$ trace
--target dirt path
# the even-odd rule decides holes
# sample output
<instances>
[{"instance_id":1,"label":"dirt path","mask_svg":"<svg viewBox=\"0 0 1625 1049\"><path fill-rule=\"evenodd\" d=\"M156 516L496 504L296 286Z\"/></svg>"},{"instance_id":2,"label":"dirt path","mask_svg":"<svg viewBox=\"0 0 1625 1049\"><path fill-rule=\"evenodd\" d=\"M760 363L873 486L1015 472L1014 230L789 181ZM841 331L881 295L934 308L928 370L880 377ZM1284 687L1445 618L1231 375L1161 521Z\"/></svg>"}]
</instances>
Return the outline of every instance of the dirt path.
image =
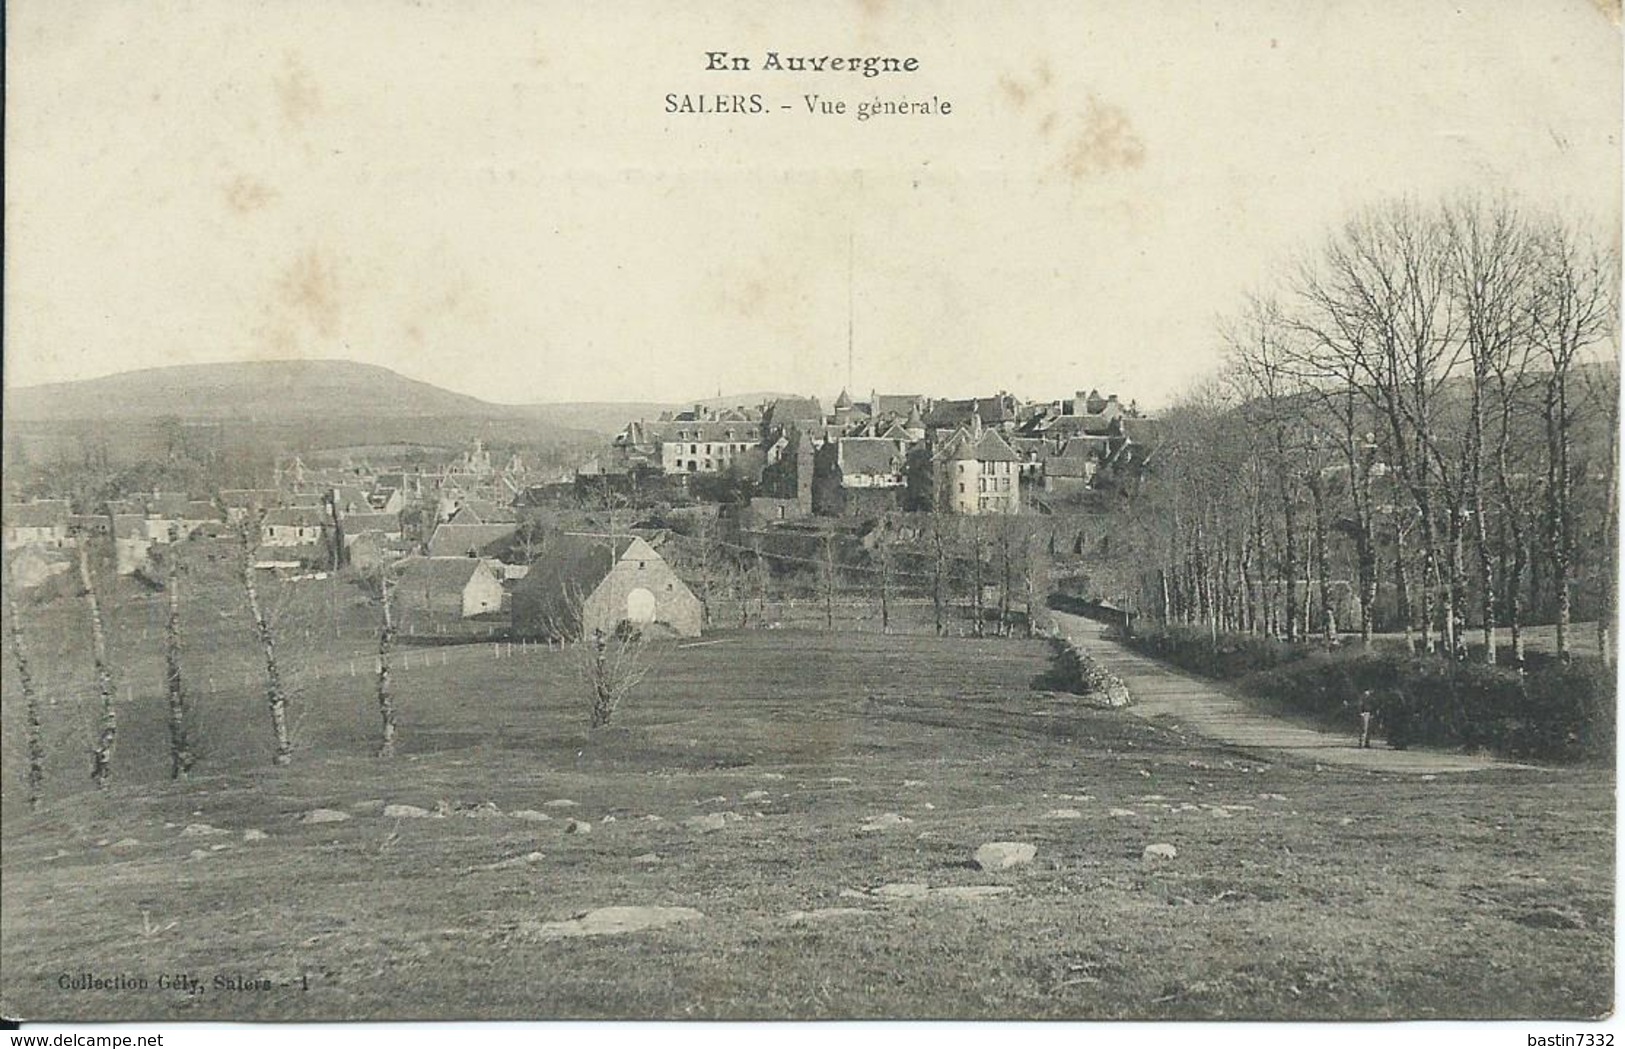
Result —
<instances>
[{"instance_id":1,"label":"dirt path","mask_svg":"<svg viewBox=\"0 0 1625 1049\"><path fill-rule=\"evenodd\" d=\"M1074 643L1123 679L1135 701L1128 709L1143 717L1171 716L1196 732L1238 747L1274 751L1298 761L1344 765L1404 773L1431 774L1528 767L1484 756L1425 750L1393 750L1378 742L1370 749L1359 749L1355 736L1329 732L1266 711L1222 686L1185 674L1100 637L1101 623L1058 612L1053 615L1061 631Z\"/></svg>"}]
</instances>

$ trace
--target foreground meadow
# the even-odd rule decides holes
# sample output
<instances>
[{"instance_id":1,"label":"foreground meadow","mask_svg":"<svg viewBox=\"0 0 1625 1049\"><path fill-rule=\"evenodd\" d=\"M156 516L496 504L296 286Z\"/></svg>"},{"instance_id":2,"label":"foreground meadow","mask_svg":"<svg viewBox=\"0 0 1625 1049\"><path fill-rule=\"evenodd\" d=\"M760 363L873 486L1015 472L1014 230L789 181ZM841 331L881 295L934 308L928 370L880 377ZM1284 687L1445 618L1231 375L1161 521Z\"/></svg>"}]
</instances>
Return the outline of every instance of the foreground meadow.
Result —
<instances>
[{"instance_id":1,"label":"foreground meadow","mask_svg":"<svg viewBox=\"0 0 1625 1049\"><path fill-rule=\"evenodd\" d=\"M200 716L202 763L188 783L167 781L161 691L138 688L124 704L114 786L101 795L79 787L89 762L63 744L54 772L64 783L37 814L20 805L14 739L6 745L0 993L7 1016L71 1019L338 1019L616 1017L1214 1018L1591 1017L1613 1008L1613 771L1537 768L1427 777L1284 764L1034 687L1050 662L1043 642L784 631L715 634L706 644L660 649L655 670L611 727L588 734L585 696L565 654L544 649L421 651L399 675L400 754L376 759L372 682L344 657L307 668L296 699L299 749L291 768L271 769L264 710L251 689L212 691ZM1035 845L1030 863L984 871L971 858L988 841ZM588 913L611 907L656 907L664 925L628 932L645 912ZM85 973L123 987L77 989ZM8 736L17 698L7 687Z\"/></svg>"}]
</instances>

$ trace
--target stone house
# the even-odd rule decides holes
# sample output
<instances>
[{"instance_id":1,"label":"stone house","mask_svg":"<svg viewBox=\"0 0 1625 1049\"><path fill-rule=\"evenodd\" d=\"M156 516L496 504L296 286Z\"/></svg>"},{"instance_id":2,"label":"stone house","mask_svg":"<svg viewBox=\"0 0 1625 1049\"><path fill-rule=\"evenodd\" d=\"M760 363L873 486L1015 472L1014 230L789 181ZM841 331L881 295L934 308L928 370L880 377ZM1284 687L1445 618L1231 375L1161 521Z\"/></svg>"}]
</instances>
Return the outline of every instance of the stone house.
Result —
<instances>
[{"instance_id":1,"label":"stone house","mask_svg":"<svg viewBox=\"0 0 1625 1049\"><path fill-rule=\"evenodd\" d=\"M1019 457L997 431L982 428L980 416L972 415L969 426L963 427L945 442L935 456L935 482L941 509L956 514L1014 514L1020 511Z\"/></svg>"},{"instance_id":2,"label":"stone house","mask_svg":"<svg viewBox=\"0 0 1625 1049\"><path fill-rule=\"evenodd\" d=\"M3 512L4 549L9 550L38 545L47 548L59 549L68 545L70 509L66 500L38 500L33 502L5 505Z\"/></svg>"},{"instance_id":3,"label":"stone house","mask_svg":"<svg viewBox=\"0 0 1625 1049\"><path fill-rule=\"evenodd\" d=\"M703 614L699 600L659 554L643 539L631 536L565 534L550 541L525 578L515 583L512 609L515 630L528 636L577 638L597 632L612 633L623 621L641 628L657 627L683 637L699 636Z\"/></svg>"},{"instance_id":4,"label":"stone house","mask_svg":"<svg viewBox=\"0 0 1625 1049\"><path fill-rule=\"evenodd\" d=\"M465 619L484 614L500 612L503 605L504 591L500 579L485 562L476 557L408 557L393 566L394 585L393 596L396 607L406 614L424 613L432 617Z\"/></svg>"}]
</instances>

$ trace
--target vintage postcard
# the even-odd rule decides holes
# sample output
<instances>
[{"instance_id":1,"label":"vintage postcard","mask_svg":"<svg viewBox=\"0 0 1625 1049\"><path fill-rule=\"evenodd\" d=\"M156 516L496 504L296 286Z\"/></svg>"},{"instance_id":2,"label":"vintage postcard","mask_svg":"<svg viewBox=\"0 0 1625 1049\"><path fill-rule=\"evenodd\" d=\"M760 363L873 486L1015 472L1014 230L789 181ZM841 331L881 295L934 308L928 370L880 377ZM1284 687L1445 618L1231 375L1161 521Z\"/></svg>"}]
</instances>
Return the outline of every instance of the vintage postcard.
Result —
<instances>
[{"instance_id":1,"label":"vintage postcard","mask_svg":"<svg viewBox=\"0 0 1625 1049\"><path fill-rule=\"evenodd\" d=\"M1510 1021L1530 1045L1606 1045L1615 1001L1615 778L1622 43L1618 0L1510 2L716 2L18 0L7 5L1 1014L13 1022L653 1020Z\"/></svg>"}]
</instances>

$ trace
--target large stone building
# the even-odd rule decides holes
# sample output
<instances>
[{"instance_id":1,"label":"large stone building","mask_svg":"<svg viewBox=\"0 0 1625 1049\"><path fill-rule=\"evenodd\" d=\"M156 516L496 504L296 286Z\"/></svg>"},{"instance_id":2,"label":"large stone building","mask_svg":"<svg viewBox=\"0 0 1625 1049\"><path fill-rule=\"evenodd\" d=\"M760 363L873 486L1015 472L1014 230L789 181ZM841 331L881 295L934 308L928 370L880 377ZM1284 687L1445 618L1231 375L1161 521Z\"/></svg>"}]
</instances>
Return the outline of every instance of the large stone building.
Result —
<instances>
[{"instance_id":1,"label":"large stone building","mask_svg":"<svg viewBox=\"0 0 1625 1049\"><path fill-rule=\"evenodd\" d=\"M701 603L659 554L643 539L632 536L568 534L551 538L527 575L514 586L513 619L515 630L528 636L574 638L614 632L623 622L639 628L657 627L682 637L698 636L702 627Z\"/></svg>"},{"instance_id":2,"label":"large stone building","mask_svg":"<svg viewBox=\"0 0 1625 1049\"><path fill-rule=\"evenodd\" d=\"M502 608L504 592L500 580L485 562L476 558L456 557L409 557L393 565L393 595L397 608L410 620L414 612L445 619L466 619L481 615L499 612Z\"/></svg>"},{"instance_id":3,"label":"large stone building","mask_svg":"<svg viewBox=\"0 0 1625 1049\"><path fill-rule=\"evenodd\" d=\"M1019 457L997 431L983 428L979 415L972 415L968 425L958 430L941 445L935 457L936 486L941 509L957 514L1014 514L1020 511Z\"/></svg>"}]
</instances>

